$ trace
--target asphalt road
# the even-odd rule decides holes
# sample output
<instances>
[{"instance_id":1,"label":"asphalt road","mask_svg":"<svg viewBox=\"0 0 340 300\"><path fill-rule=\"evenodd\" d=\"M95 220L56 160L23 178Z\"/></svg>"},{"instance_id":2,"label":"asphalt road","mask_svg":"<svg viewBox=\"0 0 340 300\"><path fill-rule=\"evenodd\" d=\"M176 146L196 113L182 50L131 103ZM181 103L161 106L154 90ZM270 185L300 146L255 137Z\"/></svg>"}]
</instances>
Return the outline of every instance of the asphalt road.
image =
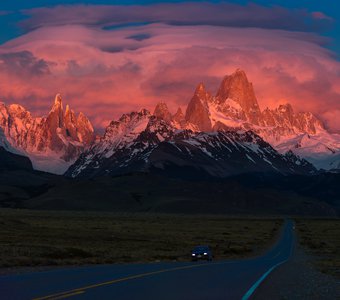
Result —
<instances>
[{"instance_id":1,"label":"asphalt road","mask_svg":"<svg viewBox=\"0 0 340 300\"><path fill-rule=\"evenodd\" d=\"M250 299L257 286L276 268L288 260L291 256L295 239L293 221L287 221L284 226L281 237L273 247L262 256L249 259L208 262L180 262L137 264L124 264L69 268L43 272L29 273L18 275L0 276L0 299L47 299L76 299L153 300L175 300L205 299L209 300Z\"/></svg>"}]
</instances>

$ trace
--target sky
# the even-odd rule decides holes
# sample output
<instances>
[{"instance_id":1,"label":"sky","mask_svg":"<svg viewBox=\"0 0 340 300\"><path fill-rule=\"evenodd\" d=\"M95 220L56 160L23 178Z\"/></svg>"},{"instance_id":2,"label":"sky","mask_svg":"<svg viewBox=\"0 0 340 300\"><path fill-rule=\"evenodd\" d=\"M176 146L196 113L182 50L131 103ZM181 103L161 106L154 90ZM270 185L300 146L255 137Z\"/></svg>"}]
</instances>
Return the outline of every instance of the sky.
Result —
<instances>
[{"instance_id":1,"label":"sky","mask_svg":"<svg viewBox=\"0 0 340 300\"><path fill-rule=\"evenodd\" d=\"M204 82L208 91L214 95L223 77L238 68L244 69L254 87L261 108L274 108L283 103L291 103L297 111L310 111L317 115L331 132L340 132L340 2L331 0L317 1L304 0L266 1L138 1L134 0L125 1L37 0L33 1L19 0L1 0L0 8L0 102L21 104L37 116L46 114L51 106L55 95L61 92L65 104L69 104L77 112L84 112L99 131L123 113L144 108L152 110L159 101L166 102L174 113L179 106L185 108L199 82Z\"/></svg>"}]
</instances>

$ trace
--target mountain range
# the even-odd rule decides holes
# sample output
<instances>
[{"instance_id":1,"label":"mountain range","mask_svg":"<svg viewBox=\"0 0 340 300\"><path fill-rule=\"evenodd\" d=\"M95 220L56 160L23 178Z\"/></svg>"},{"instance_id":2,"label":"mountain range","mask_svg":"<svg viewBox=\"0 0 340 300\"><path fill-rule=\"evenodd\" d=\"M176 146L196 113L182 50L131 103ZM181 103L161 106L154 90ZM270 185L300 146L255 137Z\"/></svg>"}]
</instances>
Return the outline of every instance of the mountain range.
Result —
<instances>
[{"instance_id":1,"label":"mountain range","mask_svg":"<svg viewBox=\"0 0 340 300\"><path fill-rule=\"evenodd\" d=\"M187 129L177 129L173 123L160 118L146 110L142 111L125 115L118 121L112 122L105 132L104 137L83 153L80 157L69 169L65 174L74 177L93 177L107 175L116 175L134 172L150 172L163 173L177 177L195 178L210 177L225 177L238 174L252 172L279 172L285 174L312 174L316 172L313 165L289 152L284 155L279 153L260 137L252 131L237 131L221 130L209 132L194 131Z\"/></svg>"},{"instance_id":2,"label":"mountain range","mask_svg":"<svg viewBox=\"0 0 340 300\"><path fill-rule=\"evenodd\" d=\"M116 175L134 172L150 172L191 178L200 177L223 177L252 172L274 172L282 174L315 174L320 169L333 171L340 168L340 135L329 133L321 121L310 112L295 112L290 104L281 105L274 109L261 110L252 85L249 81L245 72L238 69L232 74L224 77L215 95L210 95L202 82L198 85L184 113L180 107L173 115L169 110L166 103L159 103L152 113L145 109L125 114L108 125L103 136L96 138L92 125L86 116L80 112L77 116L67 105L64 111L61 96L57 95L51 110L47 117L35 118L22 106L15 104L10 105L0 104L0 145L8 151L30 157L35 169L66 175L72 177L84 177L89 178L106 175Z\"/></svg>"}]
</instances>

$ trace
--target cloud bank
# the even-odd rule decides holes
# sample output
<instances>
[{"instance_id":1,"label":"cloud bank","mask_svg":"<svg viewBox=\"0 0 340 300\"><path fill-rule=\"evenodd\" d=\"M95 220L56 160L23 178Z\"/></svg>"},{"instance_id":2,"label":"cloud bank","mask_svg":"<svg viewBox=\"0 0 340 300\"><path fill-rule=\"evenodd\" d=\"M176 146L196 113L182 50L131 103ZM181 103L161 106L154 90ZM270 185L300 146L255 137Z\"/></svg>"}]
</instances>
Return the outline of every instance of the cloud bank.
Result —
<instances>
[{"instance_id":1,"label":"cloud bank","mask_svg":"<svg viewBox=\"0 0 340 300\"><path fill-rule=\"evenodd\" d=\"M197 85L201 81L205 82L208 89L214 94L224 75L231 73L237 68L244 69L253 83L261 108L273 107L288 101L299 110L309 110L320 116L332 130L339 131L340 125L335 119L340 119L340 65L331 52L322 46L328 41L315 32L330 24L332 20L321 12L291 11L278 7L268 8L255 5L241 6L226 3L216 4L183 3L178 5L168 4L150 5L139 9L123 6L63 6L35 9L24 13L32 15L22 26L27 30L25 34L0 46L0 97L7 102L19 102L37 113L47 112L55 93L59 92L64 95L64 99L76 109L86 113L97 128L105 126L108 122L124 113L144 107L152 109L157 102L165 100L173 111L179 106L185 107ZM312 22L301 21L301 16L306 19Z\"/></svg>"},{"instance_id":2,"label":"cloud bank","mask_svg":"<svg viewBox=\"0 0 340 300\"><path fill-rule=\"evenodd\" d=\"M279 6L269 7L253 4L241 5L224 2L215 3L203 2L184 2L180 3L163 3L148 5L131 5L127 6L117 5L113 6L93 5L59 6L51 8L38 8L25 11L31 18L21 23L24 29L31 30L40 27L50 26L71 25L87 25L107 27L112 28L126 24L147 23L162 23L170 25L206 25L232 27L252 27L274 29L282 29L298 31L319 31L329 27L333 20L328 16L321 12L309 12L303 9L290 10Z\"/></svg>"}]
</instances>

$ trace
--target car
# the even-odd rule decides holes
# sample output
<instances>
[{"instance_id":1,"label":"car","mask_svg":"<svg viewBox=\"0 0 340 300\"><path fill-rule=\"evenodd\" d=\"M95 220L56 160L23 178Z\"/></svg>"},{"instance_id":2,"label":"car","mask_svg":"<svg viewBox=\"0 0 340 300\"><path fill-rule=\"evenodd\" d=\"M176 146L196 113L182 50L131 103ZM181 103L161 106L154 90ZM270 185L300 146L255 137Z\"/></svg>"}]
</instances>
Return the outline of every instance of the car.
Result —
<instances>
[{"instance_id":1,"label":"car","mask_svg":"<svg viewBox=\"0 0 340 300\"><path fill-rule=\"evenodd\" d=\"M209 246L197 246L191 251L191 255L192 261L203 260L212 261L213 256Z\"/></svg>"}]
</instances>

